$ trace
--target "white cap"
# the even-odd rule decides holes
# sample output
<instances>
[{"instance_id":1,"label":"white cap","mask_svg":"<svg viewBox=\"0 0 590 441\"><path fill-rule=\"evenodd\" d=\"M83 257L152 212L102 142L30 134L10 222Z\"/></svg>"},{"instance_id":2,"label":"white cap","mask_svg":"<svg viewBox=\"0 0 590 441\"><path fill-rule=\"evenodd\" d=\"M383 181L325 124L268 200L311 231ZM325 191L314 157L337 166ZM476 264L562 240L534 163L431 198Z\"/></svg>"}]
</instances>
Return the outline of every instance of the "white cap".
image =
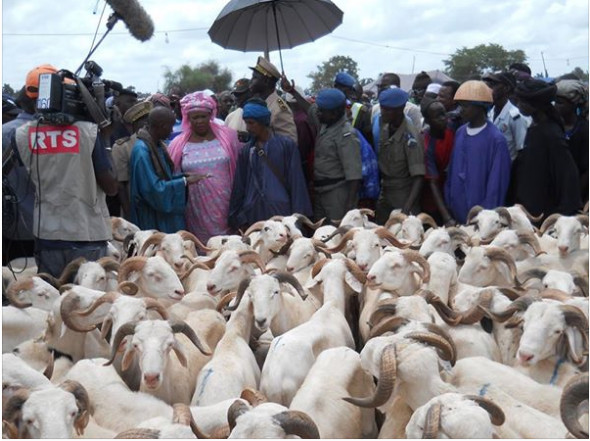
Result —
<instances>
[{"instance_id":1,"label":"white cap","mask_svg":"<svg viewBox=\"0 0 590 441\"><path fill-rule=\"evenodd\" d=\"M441 84L435 83L431 83L427 86L426 93L428 93L429 92L438 95L439 92L441 87Z\"/></svg>"}]
</instances>

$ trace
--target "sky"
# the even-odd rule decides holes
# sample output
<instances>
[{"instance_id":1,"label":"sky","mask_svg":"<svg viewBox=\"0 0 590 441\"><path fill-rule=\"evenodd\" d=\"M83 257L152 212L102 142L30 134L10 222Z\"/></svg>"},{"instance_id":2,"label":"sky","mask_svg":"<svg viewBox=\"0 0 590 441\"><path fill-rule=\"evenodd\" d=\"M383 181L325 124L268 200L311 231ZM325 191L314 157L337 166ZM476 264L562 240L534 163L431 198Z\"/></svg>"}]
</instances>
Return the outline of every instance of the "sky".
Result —
<instances>
[{"instance_id":1,"label":"sky","mask_svg":"<svg viewBox=\"0 0 590 441\"><path fill-rule=\"evenodd\" d=\"M283 51L284 68L287 76L305 89L312 81L306 76L334 55L349 56L359 64L359 78L375 78L385 71L405 74L427 70L444 69L443 61L461 47L471 48L479 44L498 43L508 50L524 49L533 74L544 73L542 53L549 76L558 76L580 66L584 71L588 70L588 0L333 0L344 13L343 23L330 34L310 43ZM138 91L152 93L163 89L166 67L173 71L185 63L194 66L213 59L231 71L234 79L252 76L248 66L254 66L259 53L227 50L210 41L207 31L227 1L221 0L138 0L154 22L155 32L150 40L142 43L131 36L122 21L117 24L91 58L104 69L103 78L121 82L125 86L134 85ZM2 83L9 83L15 90L23 86L27 72L38 64L50 63L57 67L75 71L89 51L105 2L100 0L2 0ZM99 28L99 39L104 32L106 19L111 11L108 5ZM278 52L270 52L270 60L279 67Z\"/></svg>"}]
</instances>

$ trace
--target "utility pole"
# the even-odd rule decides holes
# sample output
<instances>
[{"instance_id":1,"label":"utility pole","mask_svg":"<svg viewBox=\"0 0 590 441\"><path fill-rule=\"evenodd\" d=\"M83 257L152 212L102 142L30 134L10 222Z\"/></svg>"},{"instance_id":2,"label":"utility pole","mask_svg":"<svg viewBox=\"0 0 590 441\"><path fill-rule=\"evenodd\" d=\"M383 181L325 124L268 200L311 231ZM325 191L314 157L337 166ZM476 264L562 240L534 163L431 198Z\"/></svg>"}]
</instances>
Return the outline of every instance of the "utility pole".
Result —
<instances>
[{"instance_id":1,"label":"utility pole","mask_svg":"<svg viewBox=\"0 0 590 441\"><path fill-rule=\"evenodd\" d=\"M542 51L541 50L541 55L544 68L545 76L546 78L550 77L548 75L547 69L545 64L544 55Z\"/></svg>"},{"instance_id":2,"label":"utility pole","mask_svg":"<svg viewBox=\"0 0 590 441\"><path fill-rule=\"evenodd\" d=\"M415 65L415 58L416 58L414 54L413 56L413 60L411 72L412 74L414 73Z\"/></svg>"}]
</instances>

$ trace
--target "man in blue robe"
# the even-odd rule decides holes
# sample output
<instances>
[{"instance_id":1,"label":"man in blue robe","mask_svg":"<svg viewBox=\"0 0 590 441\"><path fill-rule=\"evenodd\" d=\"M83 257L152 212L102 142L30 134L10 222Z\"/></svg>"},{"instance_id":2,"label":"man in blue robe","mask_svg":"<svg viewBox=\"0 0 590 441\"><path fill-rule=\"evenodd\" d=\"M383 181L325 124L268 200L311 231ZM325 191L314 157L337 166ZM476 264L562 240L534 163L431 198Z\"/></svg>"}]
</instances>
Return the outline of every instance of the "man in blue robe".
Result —
<instances>
[{"instance_id":1,"label":"man in blue robe","mask_svg":"<svg viewBox=\"0 0 590 441\"><path fill-rule=\"evenodd\" d=\"M173 164L167 152L164 141L169 137L175 122L175 117L172 111L164 107L156 107L149 114L147 128L140 129L137 134L137 140L133 148L130 161L130 220L142 229L155 229L167 233L174 233L185 228L186 186L201 179L198 175L173 175Z\"/></svg>"},{"instance_id":2,"label":"man in blue robe","mask_svg":"<svg viewBox=\"0 0 590 441\"><path fill-rule=\"evenodd\" d=\"M268 219L275 215L290 215L297 212L311 217L312 210L301 164L300 154L296 143L288 137L275 134L270 127L271 113L263 100L253 99L244 105L243 116L247 129L251 136L251 141L245 145L239 153L229 209L229 225L235 229L247 227L255 222Z\"/></svg>"},{"instance_id":3,"label":"man in blue robe","mask_svg":"<svg viewBox=\"0 0 590 441\"><path fill-rule=\"evenodd\" d=\"M467 122L457 130L445 188L445 200L455 219L461 223L465 223L469 211L475 204L487 209L492 209L503 205L510 180L511 161L506 140L497 127L487 120L487 110L493 102L491 91L484 82L471 80L462 84L457 91L454 99L461 105L461 117Z\"/></svg>"}]
</instances>

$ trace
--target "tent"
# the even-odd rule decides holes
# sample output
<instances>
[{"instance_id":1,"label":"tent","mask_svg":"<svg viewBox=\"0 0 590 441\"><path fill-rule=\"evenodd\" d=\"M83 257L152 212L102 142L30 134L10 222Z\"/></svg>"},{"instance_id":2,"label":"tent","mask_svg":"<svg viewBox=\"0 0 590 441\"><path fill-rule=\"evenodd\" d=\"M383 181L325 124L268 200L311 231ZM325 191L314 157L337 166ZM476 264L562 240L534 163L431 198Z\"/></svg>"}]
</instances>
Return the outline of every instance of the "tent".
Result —
<instances>
[{"instance_id":1,"label":"tent","mask_svg":"<svg viewBox=\"0 0 590 441\"><path fill-rule=\"evenodd\" d=\"M435 83L441 84L446 81L453 80L453 79L440 70L433 70L425 72L433 79L431 80ZM412 74L398 74L400 78L400 85L403 90L408 91L411 89L414 79L418 74L420 72ZM365 92L372 91L375 95L377 92L377 85L380 80L382 74L380 74L378 79L368 84L363 87L363 91Z\"/></svg>"}]
</instances>

